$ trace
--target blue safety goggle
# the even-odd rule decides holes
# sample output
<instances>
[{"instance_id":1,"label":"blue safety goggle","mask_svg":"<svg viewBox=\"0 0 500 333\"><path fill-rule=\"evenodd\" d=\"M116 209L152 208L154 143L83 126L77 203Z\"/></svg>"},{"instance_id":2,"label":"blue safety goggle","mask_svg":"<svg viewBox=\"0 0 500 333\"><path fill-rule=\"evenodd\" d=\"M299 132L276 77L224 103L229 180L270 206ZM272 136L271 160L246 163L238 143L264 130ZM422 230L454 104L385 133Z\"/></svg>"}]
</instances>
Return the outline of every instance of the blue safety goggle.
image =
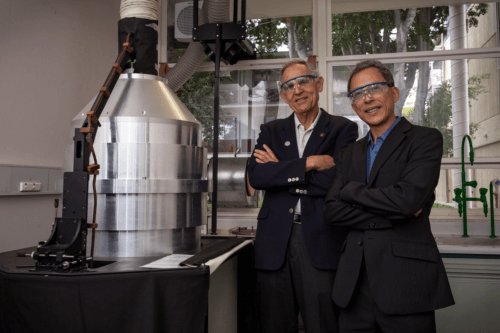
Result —
<instances>
[{"instance_id":1,"label":"blue safety goggle","mask_svg":"<svg viewBox=\"0 0 500 333\"><path fill-rule=\"evenodd\" d=\"M368 84L364 86L358 88L350 92L347 97L351 97L353 93L360 90L373 85L380 84L387 85L389 87L394 87L394 82L376 82L374 83Z\"/></svg>"},{"instance_id":2,"label":"blue safety goggle","mask_svg":"<svg viewBox=\"0 0 500 333\"><path fill-rule=\"evenodd\" d=\"M291 81L293 81L300 78L304 77L308 77L315 78L317 77L313 75L301 75L303 76L299 76L291 79L281 84L280 88L282 89L284 85Z\"/></svg>"}]
</instances>

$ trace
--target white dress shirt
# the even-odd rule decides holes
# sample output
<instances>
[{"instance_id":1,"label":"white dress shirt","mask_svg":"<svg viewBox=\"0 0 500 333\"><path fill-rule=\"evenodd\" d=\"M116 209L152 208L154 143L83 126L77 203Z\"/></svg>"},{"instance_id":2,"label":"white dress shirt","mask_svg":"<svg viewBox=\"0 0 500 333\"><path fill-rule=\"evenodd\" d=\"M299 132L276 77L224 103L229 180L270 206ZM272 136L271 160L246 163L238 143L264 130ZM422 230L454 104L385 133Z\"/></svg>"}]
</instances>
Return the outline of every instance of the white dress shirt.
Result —
<instances>
[{"instance_id":1,"label":"white dress shirt","mask_svg":"<svg viewBox=\"0 0 500 333\"><path fill-rule=\"evenodd\" d=\"M298 118L294 112L295 127L296 131L296 136L299 158L302 158L304 150L310 137L312 133L314 128L318 121L322 110L319 110L317 117L307 130L305 130L303 125L300 122ZM301 202L300 197L294 210L294 214L301 214Z\"/></svg>"}]
</instances>

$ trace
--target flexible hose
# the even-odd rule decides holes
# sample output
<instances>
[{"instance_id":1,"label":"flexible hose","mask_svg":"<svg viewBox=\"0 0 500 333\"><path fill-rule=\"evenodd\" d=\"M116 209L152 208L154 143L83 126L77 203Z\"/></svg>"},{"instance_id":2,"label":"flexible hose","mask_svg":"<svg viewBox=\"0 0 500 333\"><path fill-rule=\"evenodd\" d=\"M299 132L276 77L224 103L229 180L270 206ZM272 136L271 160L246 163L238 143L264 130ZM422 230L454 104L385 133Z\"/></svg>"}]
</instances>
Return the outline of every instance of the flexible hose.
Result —
<instances>
[{"instance_id":1,"label":"flexible hose","mask_svg":"<svg viewBox=\"0 0 500 333\"><path fill-rule=\"evenodd\" d=\"M140 18L158 21L158 0L122 0L120 6L120 19L129 18Z\"/></svg>"},{"instance_id":2,"label":"flexible hose","mask_svg":"<svg viewBox=\"0 0 500 333\"><path fill-rule=\"evenodd\" d=\"M186 51L179 61L165 76L167 80L167 86L174 91L178 91L183 84L193 75L205 56L204 47L200 42L191 41ZM202 7L199 17L199 25L206 23L218 23L229 22L229 0L205 0Z\"/></svg>"}]
</instances>

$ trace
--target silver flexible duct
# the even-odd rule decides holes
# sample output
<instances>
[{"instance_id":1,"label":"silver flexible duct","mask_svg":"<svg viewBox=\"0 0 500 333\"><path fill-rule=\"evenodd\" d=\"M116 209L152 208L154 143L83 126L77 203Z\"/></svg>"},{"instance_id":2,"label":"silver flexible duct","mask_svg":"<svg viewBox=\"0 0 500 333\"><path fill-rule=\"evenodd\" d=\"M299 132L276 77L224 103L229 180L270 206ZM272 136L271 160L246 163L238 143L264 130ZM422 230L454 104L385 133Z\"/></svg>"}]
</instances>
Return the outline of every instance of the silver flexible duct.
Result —
<instances>
[{"instance_id":1,"label":"silver flexible duct","mask_svg":"<svg viewBox=\"0 0 500 333\"><path fill-rule=\"evenodd\" d=\"M461 158L461 146L464 135L469 134L468 85L467 60L451 60L451 81L452 103L453 144L453 157L457 158ZM466 42L466 9L465 5L450 6L450 16L449 31L450 35L451 49L462 49L467 47ZM454 188L461 187L461 170L457 169L453 171L453 184ZM469 150L467 145L464 152L466 161L468 160ZM470 171L467 171L467 176L470 176ZM470 192L466 195L470 196Z\"/></svg>"},{"instance_id":2,"label":"silver flexible duct","mask_svg":"<svg viewBox=\"0 0 500 333\"><path fill-rule=\"evenodd\" d=\"M122 0L120 6L120 19L129 18L140 18L152 20L158 20L158 0Z\"/></svg>"},{"instance_id":3,"label":"silver flexible duct","mask_svg":"<svg viewBox=\"0 0 500 333\"><path fill-rule=\"evenodd\" d=\"M193 75L205 56L204 48L201 43L192 41L184 54L179 61L165 76L168 81L166 85L174 91L178 91L183 84ZM229 22L229 0L205 0L203 4L201 12L199 16L199 25L206 23L218 23Z\"/></svg>"}]
</instances>

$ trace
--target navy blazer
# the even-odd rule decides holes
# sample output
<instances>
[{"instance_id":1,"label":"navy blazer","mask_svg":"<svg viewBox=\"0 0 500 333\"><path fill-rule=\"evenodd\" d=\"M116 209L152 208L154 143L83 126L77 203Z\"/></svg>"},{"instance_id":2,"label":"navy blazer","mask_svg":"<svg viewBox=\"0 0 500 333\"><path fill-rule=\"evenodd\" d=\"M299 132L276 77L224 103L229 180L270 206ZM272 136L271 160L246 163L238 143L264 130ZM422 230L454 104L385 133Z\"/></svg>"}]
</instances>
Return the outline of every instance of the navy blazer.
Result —
<instances>
[{"instance_id":1,"label":"navy blazer","mask_svg":"<svg viewBox=\"0 0 500 333\"><path fill-rule=\"evenodd\" d=\"M283 265L293 220L294 209L299 198L301 199L301 217L304 242L311 262L315 267L323 269L336 269L340 254L340 248L346 235L343 229L325 224L323 211L324 200L333 179L335 167L322 171L313 170L306 173L306 157L314 155L329 155L336 159L340 151L358 138L358 129L355 123L343 117L329 115L325 110L320 110L320 116L300 159L297 144L294 114L285 119L280 119L261 125L261 131L255 148L262 150L265 143L274 153L280 162L257 163L253 153L247 168L251 186L257 189L266 191L264 201L258 216L258 224L255 245L255 268L275 271Z\"/></svg>"},{"instance_id":2,"label":"navy blazer","mask_svg":"<svg viewBox=\"0 0 500 333\"><path fill-rule=\"evenodd\" d=\"M367 136L343 150L336 162L336 175L325 201L325 221L332 225L346 227L349 231L342 252L333 290L333 298L336 304L343 308L347 306L353 296L361 266L364 262L375 302L382 312L388 314L407 314L431 311L452 305L454 301L443 263L430 227L429 215L435 198L433 192L438 183L443 146L442 134L436 129L413 125L403 117L392 130L377 153L368 181L367 176ZM421 209L421 213L416 218L413 214Z\"/></svg>"}]
</instances>

